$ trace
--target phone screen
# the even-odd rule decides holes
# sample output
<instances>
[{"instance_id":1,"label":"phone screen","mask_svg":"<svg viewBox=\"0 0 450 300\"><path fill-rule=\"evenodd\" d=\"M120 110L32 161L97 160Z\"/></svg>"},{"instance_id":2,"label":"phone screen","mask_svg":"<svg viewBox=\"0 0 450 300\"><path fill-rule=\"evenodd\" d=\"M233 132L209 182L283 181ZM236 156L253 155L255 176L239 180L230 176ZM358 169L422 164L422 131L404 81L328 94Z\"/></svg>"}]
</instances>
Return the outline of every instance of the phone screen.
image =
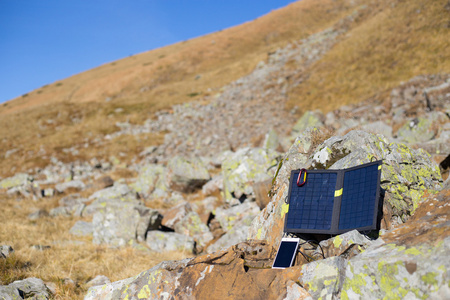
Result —
<instances>
[{"instance_id":1,"label":"phone screen","mask_svg":"<svg viewBox=\"0 0 450 300\"><path fill-rule=\"evenodd\" d=\"M273 268L286 268L291 267L294 258L296 254L299 241L288 241L282 240L277 254L273 265Z\"/></svg>"}]
</instances>

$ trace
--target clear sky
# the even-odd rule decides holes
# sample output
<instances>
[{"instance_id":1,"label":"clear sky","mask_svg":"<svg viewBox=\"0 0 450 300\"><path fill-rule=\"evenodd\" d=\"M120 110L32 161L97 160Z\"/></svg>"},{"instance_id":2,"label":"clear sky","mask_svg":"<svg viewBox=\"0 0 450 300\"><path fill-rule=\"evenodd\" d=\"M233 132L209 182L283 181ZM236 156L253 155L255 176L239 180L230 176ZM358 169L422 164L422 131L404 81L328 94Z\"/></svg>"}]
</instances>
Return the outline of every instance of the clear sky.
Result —
<instances>
[{"instance_id":1,"label":"clear sky","mask_svg":"<svg viewBox=\"0 0 450 300\"><path fill-rule=\"evenodd\" d=\"M249 21L268 13L272 10L285 6L295 0L108 0L0 0L0 103L21 95L40 87L111 61L227 28Z\"/></svg>"}]
</instances>

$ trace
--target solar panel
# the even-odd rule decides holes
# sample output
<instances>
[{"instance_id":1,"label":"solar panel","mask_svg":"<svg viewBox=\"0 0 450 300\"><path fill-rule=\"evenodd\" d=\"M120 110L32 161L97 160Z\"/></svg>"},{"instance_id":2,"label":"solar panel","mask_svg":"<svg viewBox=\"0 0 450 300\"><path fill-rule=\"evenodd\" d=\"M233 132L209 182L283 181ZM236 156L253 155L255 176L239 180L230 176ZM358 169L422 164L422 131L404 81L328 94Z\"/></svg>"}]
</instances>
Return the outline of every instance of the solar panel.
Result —
<instances>
[{"instance_id":1,"label":"solar panel","mask_svg":"<svg viewBox=\"0 0 450 300\"><path fill-rule=\"evenodd\" d=\"M286 215L284 231L294 233L316 233L339 234L353 229L364 230L376 229L377 208L378 208L381 168L381 160L371 163L343 170L307 170L306 180L301 170L293 170L291 174L288 198L289 209Z\"/></svg>"}]
</instances>

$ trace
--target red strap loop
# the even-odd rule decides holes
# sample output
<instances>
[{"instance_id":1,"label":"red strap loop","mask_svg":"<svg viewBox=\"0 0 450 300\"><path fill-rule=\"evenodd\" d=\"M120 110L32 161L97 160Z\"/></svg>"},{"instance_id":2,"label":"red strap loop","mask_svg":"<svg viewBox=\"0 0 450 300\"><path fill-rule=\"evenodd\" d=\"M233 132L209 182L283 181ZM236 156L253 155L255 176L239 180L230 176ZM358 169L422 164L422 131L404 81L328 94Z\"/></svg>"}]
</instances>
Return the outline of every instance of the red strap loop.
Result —
<instances>
[{"instance_id":1,"label":"red strap loop","mask_svg":"<svg viewBox=\"0 0 450 300\"><path fill-rule=\"evenodd\" d=\"M306 183L307 170L303 168L303 169L300 170L297 180L297 186L301 187L302 186ZM300 184L300 180L302 173L304 173L304 177L302 182Z\"/></svg>"}]
</instances>

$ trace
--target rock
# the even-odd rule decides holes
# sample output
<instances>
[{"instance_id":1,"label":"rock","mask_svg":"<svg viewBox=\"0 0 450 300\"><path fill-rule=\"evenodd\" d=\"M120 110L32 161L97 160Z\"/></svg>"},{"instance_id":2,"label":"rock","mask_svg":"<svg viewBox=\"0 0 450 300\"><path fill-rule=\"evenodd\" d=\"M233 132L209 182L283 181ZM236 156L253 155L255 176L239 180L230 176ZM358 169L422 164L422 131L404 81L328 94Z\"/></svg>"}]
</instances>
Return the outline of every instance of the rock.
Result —
<instances>
[{"instance_id":1,"label":"rock","mask_svg":"<svg viewBox=\"0 0 450 300\"><path fill-rule=\"evenodd\" d=\"M438 167L431 161L430 156L421 149L413 150L402 144L390 144L381 136L359 131L352 131L342 137L335 136L315 147L313 143L313 131L308 131L296 140L284 158L275 181L274 189L274 195L271 202L267 206L254 220L248 238L257 239L267 239L272 245L276 245L280 242L284 225L284 217L287 207L284 200L288 193L290 170L302 168L329 169L340 169L355 166L375 160L383 160L381 176L381 186L385 191L384 205L386 210L392 212L391 216L385 216L385 226L394 226L405 221L413 214L426 190L431 191L439 191L442 181Z\"/></svg>"},{"instance_id":2,"label":"rock","mask_svg":"<svg viewBox=\"0 0 450 300\"><path fill-rule=\"evenodd\" d=\"M22 280L15 281L7 286L17 289L22 297L26 299L31 298L38 300L50 299L50 293L48 289L42 280L37 278L32 277ZM20 297L16 299L21 299Z\"/></svg>"},{"instance_id":3,"label":"rock","mask_svg":"<svg viewBox=\"0 0 450 300\"><path fill-rule=\"evenodd\" d=\"M56 185L55 188L58 193L63 193L68 189L80 191L85 189L86 187L86 185L80 180L72 180L67 182L61 183Z\"/></svg>"},{"instance_id":4,"label":"rock","mask_svg":"<svg viewBox=\"0 0 450 300\"><path fill-rule=\"evenodd\" d=\"M287 289L285 298L282 300L300 300L298 299L307 300L313 300L313 299L309 293L303 288L293 281L289 280L287 284Z\"/></svg>"},{"instance_id":5,"label":"rock","mask_svg":"<svg viewBox=\"0 0 450 300\"><path fill-rule=\"evenodd\" d=\"M294 137L299 135L300 134L305 130L308 128L313 127L322 127L324 126L323 122L325 118L323 114L319 111L306 111L301 118L297 121L292 130L292 134Z\"/></svg>"},{"instance_id":6,"label":"rock","mask_svg":"<svg viewBox=\"0 0 450 300\"><path fill-rule=\"evenodd\" d=\"M155 190L167 191L168 189L165 178L167 177L167 171L165 167L161 165L157 164L150 164L145 166L141 169L137 179L131 186L131 187L145 199L149 197Z\"/></svg>"},{"instance_id":7,"label":"rock","mask_svg":"<svg viewBox=\"0 0 450 300\"><path fill-rule=\"evenodd\" d=\"M419 118L412 119L406 122L406 124L397 131L398 140L410 144L414 144L431 140L434 137L435 133L432 127L433 122L430 119L421 117Z\"/></svg>"},{"instance_id":8,"label":"rock","mask_svg":"<svg viewBox=\"0 0 450 300\"><path fill-rule=\"evenodd\" d=\"M280 145L280 143L278 135L275 130L271 129L265 136L263 143L261 147L265 149L277 150Z\"/></svg>"},{"instance_id":9,"label":"rock","mask_svg":"<svg viewBox=\"0 0 450 300\"><path fill-rule=\"evenodd\" d=\"M264 266L272 262L275 253L272 248L265 243L256 241L243 243L232 247L226 251L201 256L191 259L164 262L134 277L102 286L90 288L85 298L86 300L97 299L164 299L172 297L176 299L210 299L212 294L217 299L273 299L284 298L287 293L287 284L291 281L297 280L296 275L300 272L299 268L294 268L282 270L277 270L251 267L251 265Z\"/></svg>"},{"instance_id":10,"label":"rock","mask_svg":"<svg viewBox=\"0 0 450 300\"><path fill-rule=\"evenodd\" d=\"M264 209L270 201L269 193L271 189L272 185L272 181L273 180L269 179L264 181L253 184L252 188L255 195L255 200L260 209Z\"/></svg>"},{"instance_id":11,"label":"rock","mask_svg":"<svg viewBox=\"0 0 450 300\"><path fill-rule=\"evenodd\" d=\"M128 202L119 202L115 205L111 205L111 203L104 208L104 210L96 212L93 217L92 226L93 224L93 242L96 244L101 244L105 243L114 246L123 246L127 243L136 239L140 241L145 240L145 235L148 230L153 230L158 228L161 222L162 217L158 211L143 206Z\"/></svg>"},{"instance_id":12,"label":"rock","mask_svg":"<svg viewBox=\"0 0 450 300\"><path fill-rule=\"evenodd\" d=\"M224 250L236 244L246 241L249 229L254 217L253 215L247 215L241 219L241 220L234 224L234 226L230 229L213 244L208 247L206 251L208 253L212 253L217 251Z\"/></svg>"},{"instance_id":13,"label":"rock","mask_svg":"<svg viewBox=\"0 0 450 300\"><path fill-rule=\"evenodd\" d=\"M86 283L86 287L90 288L90 287L103 285L111 283L111 282L107 276L103 275L97 275L96 277Z\"/></svg>"},{"instance_id":14,"label":"rock","mask_svg":"<svg viewBox=\"0 0 450 300\"><path fill-rule=\"evenodd\" d=\"M192 211L188 213L185 217L175 224L174 228L175 232L193 237L197 243L197 250L201 250L199 252L207 245L207 243L213 240L213 236L208 227L202 222L200 217L197 213Z\"/></svg>"},{"instance_id":15,"label":"rock","mask_svg":"<svg viewBox=\"0 0 450 300\"><path fill-rule=\"evenodd\" d=\"M371 133L378 134L380 134L389 139L391 139L393 135L393 128L382 121L377 121L361 126L361 130Z\"/></svg>"},{"instance_id":16,"label":"rock","mask_svg":"<svg viewBox=\"0 0 450 300\"><path fill-rule=\"evenodd\" d=\"M199 158L194 158L188 159L178 156L176 156L169 160L167 167L167 179L168 185L171 189L176 190L182 192L191 192L198 188L201 188L204 184L210 180L210 176L207 169Z\"/></svg>"},{"instance_id":17,"label":"rock","mask_svg":"<svg viewBox=\"0 0 450 300\"><path fill-rule=\"evenodd\" d=\"M51 246L47 245L41 245L37 244L39 245L32 245L30 248L34 250L41 251L43 251L47 250L51 248Z\"/></svg>"},{"instance_id":18,"label":"rock","mask_svg":"<svg viewBox=\"0 0 450 300\"><path fill-rule=\"evenodd\" d=\"M5 189L9 189L17 187L26 185L33 181L33 177L27 174L21 173L19 173L12 177L6 178L0 181L0 188Z\"/></svg>"},{"instance_id":19,"label":"rock","mask_svg":"<svg viewBox=\"0 0 450 300\"><path fill-rule=\"evenodd\" d=\"M55 192L55 190L51 188L47 188L42 190L41 189L42 196L45 197L50 197L54 196Z\"/></svg>"},{"instance_id":20,"label":"rock","mask_svg":"<svg viewBox=\"0 0 450 300\"><path fill-rule=\"evenodd\" d=\"M446 299L450 293L449 280L450 261L448 259L448 254L450 250L450 226L448 220L448 216L450 212L450 192L446 190L435 196L430 196L427 201L422 202L412 218L405 223L383 235L383 241L376 241L363 252L349 260L346 270L341 295L341 299L386 298L419 299L423 298L436 299Z\"/></svg>"},{"instance_id":21,"label":"rock","mask_svg":"<svg viewBox=\"0 0 450 300\"><path fill-rule=\"evenodd\" d=\"M244 202L243 204L237 205L227 209L221 207L217 208L215 214L215 218L219 221L222 228L227 231L233 228L236 223L248 217L252 220L260 211L258 205L254 202Z\"/></svg>"},{"instance_id":22,"label":"rock","mask_svg":"<svg viewBox=\"0 0 450 300\"><path fill-rule=\"evenodd\" d=\"M18 289L14 287L10 286L1 286L0 284L0 299L5 300L14 300L23 299L20 294Z\"/></svg>"},{"instance_id":23,"label":"rock","mask_svg":"<svg viewBox=\"0 0 450 300\"><path fill-rule=\"evenodd\" d=\"M28 215L28 219L34 221L39 219L45 217L49 216L49 213L44 209L39 209Z\"/></svg>"},{"instance_id":24,"label":"rock","mask_svg":"<svg viewBox=\"0 0 450 300\"><path fill-rule=\"evenodd\" d=\"M49 213L51 217L52 216L75 216L80 217L85 207L85 203L81 203L71 206L62 206L51 209Z\"/></svg>"},{"instance_id":25,"label":"rock","mask_svg":"<svg viewBox=\"0 0 450 300\"><path fill-rule=\"evenodd\" d=\"M215 176L209 181L205 184L203 185L202 190L203 194L207 196L220 192L222 189L223 191L223 177L222 175L218 175L216 176Z\"/></svg>"},{"instance_id":26,"label":"rock","mask_svg":"<svg viewBox=\"0 0 450 300\"><path fill-rule=\"evenodd\" d=\"M264 181L273 177L275 170L274 166L276 166L279 153L270 149L254 148L243 148L227 157L223 162L222 166L223 182L224 186L225 200L229 202L234 198L242 201L247 198L254 198L254 193L252 187L253 183Z\"/></svg>"},{"instance_id":27,"label":"rock","mask_svg":"<svg viewBox=\"0 0 450 300\"><path fill-rule=\"evenodd\" d=\"M175 224L182 220L189 212L193 211L191 206L189 202L185 202L178 205L166 211L162 220L161 224L169 228L174 229Z\"/></svg>"},{"instance_id":28,"label":"rock","mask_svg":"<svg viewBox=\"0 0 450 300\"><path fill-rule=\"evenodd\" d=\"M365 236L361 234L357 230L353 230L334 237L320 242L321 247L317 247L317 248L313 257L318 257L323 254L325 257L338 256L346 253L346 258L352 257L358 254L371 244L371 240L370 240Z\"/></svg>"},{"instance_id":29,"label":"rock","mask_svg":"<svg viewBox=\"0 0 450 300\"><path fill-rule=\"evenodd\" d=\"M102 177L95 181L94 186L98 189L104 189L110 187L112 187L114 184L114 180L109 176L102 176Z\"/></svg>"},{"instance_id":30,"label":"rock","mask_svg":"<svg viewBox=\"0 0 450 300\"><path fill-rule=\"evenodd\" d=\"M0 258L6 258L13 254L14 254L14 249L9 245L4 245L0 246Z\"/></svg>"},{"instance_id":31,"label":"rock","mask_svg":"<svg viewBox=\"0 0 450 300\"><path fill-rule=\"evenodd\" d=\"M164 232L155 230L147 232L146 242L149 248L154 251L162 253L162 252L173 251L179 251L191 253L194 253L195 247L195 242L192 237L174 232Z\"/></svg>"},{"instance_id":32,"label":"rock","mask_svg":"<svg viewBox=\"0 0 450 300\"><path fill-rule=\"evenodd\" d=\"M129 188L126 184L116 183L111 187L109 187L102 190L100 190L96 192L89 197L89 200L99 200L97 199L108 200L117 199L125 202L128 201L132 201L137 199L136 193Z\"/></svg>"},{"instance_id":33,"label":"rock","mask_svg":"<svg viewBox=\"0 0 450 300\"><path fill-rule=\"evenodd\" d=\"M93 233L93 225L91 222L81 221L77 221L72 227L69 232L74 235L79 236L85 236L92 235Z\"/></svg>"},{"instance_id":34,"label":"rock","mask_svg":"<svg viewBox=\"0 0 450 300\"><path fill-rule=\"evenodd\" d=\"M341 257L332 257L325 259L316 261L303 265L301 269L301 275L299 279L301 285L306 288L313 298L314 299L333 299L333 295L336 295L340 290L344 278L342 273L345 271L346 263L345 259Z\"/></svg>"}]
</instances>

